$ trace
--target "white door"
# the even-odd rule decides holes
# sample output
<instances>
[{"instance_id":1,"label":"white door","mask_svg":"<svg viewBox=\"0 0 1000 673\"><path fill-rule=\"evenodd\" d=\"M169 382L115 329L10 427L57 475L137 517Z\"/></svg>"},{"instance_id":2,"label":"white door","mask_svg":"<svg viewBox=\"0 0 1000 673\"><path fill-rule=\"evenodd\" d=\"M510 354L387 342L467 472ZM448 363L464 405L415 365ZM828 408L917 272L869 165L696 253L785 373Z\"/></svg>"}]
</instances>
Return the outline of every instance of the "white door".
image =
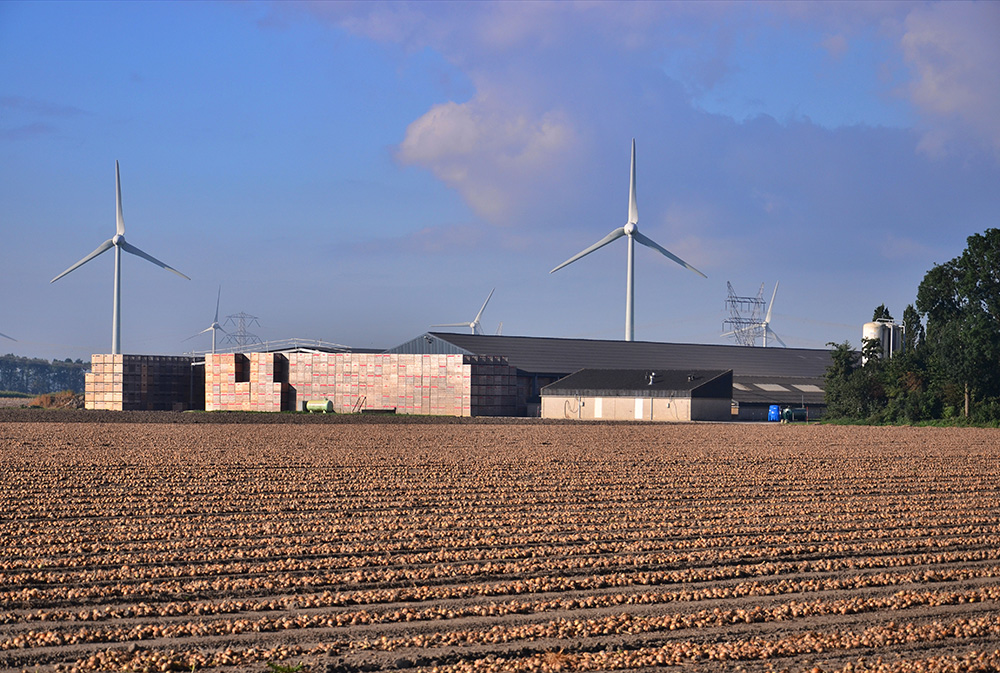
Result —
<instances>
[{"instance_id":1,"label":"white door","mask_svg":"<svg viewBox=\"0 0 1000 673\"><path fill-rule=\"evenodd\" d=\"M635 407L634 416L636 420L642 420L644 417L644 398L635 398Z\"/></svg>"}]
</instances>

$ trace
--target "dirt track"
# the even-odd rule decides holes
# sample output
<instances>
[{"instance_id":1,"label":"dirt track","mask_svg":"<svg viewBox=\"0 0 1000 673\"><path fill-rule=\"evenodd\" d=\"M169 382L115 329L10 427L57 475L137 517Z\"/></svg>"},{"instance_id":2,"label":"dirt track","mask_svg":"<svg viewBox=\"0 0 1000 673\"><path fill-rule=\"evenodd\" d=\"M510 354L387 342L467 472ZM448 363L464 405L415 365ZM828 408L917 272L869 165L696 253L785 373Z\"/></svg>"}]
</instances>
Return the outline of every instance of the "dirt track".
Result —
<instances>
[{"instance_id":1,"label":"dirt track","mask_svg":"<svg viewBox=\"0 0 1000 673\"><path fill-rule=\"evenodd\" d=\"M267 670L266 662L304 663L303 672L396 669L483 670L570 670L653 667L693 670L997 670L1000 662L1000 431L755 425L669 425L363 421L295 415L117 414L0 410L0 668L16 670Z\"/></svg>"}]
</instances>

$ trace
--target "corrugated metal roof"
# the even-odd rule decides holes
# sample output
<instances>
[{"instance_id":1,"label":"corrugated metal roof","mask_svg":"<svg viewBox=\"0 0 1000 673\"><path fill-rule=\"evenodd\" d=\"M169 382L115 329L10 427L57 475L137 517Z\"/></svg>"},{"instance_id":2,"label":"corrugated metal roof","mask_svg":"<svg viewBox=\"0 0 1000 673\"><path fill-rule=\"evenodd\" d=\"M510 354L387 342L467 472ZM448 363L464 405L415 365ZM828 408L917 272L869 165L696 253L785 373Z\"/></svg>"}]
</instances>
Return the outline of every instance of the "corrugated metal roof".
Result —
<instances>
[{"instance_id":1,"label":"corrugated metal roof","mask_svg":"<svg viewBox=\"0 0 1000 673\"><path fill-rule=\"evenodd\" d=\"M622 396L649 397L719 397L727 399L731 398L731 371L709 370L667 370L629 369L583 369L541 389L542 395Z\"/></svg>"},{"instance_id":2,"label":"corrugated metal roof","mask_svg":"<svg viewBox=\"0 0 1000 673\"><path fill-rule=\"evenodd\" d=\"M723 345L688 344L511 336L478 335L435 332L430 332L386 352L427 353L455 353L505 356L511 365L526 373L567 375L585 368L608 369L647 369L680 370L684 369L733 370L734 376L795 377L822 379L831 361L831 351L825 349L770 348Z\"/></svg>"}]
</instances>

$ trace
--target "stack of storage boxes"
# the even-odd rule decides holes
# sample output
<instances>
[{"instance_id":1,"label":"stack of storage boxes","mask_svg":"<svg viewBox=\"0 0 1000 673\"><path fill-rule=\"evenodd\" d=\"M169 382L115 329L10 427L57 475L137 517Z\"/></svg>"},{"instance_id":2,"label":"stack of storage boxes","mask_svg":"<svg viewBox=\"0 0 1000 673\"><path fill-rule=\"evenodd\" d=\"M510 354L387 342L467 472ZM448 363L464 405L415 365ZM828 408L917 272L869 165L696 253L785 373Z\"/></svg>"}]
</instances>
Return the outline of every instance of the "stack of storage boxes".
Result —
<instances>
[{"instance_id":1,"label":"stack of storage boxes","mask_svg":"<svg viewBox=\"0 0 1000 673\"><path fill-rule=\"evenodd\" d=\"M338 413L349 413L353 411L392 411L402 414L433 414L467 416L472 412L469 391L471 372L464 365L461 355L333 354L298 353L289 355L290 400L293 408L300 408L307 401L330 400Z\"/></svg>"},{"instance_id":2,"label":"stack of storage boxes","mask_svg":"<svg viewBox=\"0 0 1000 673\"><path fill-rule=\"evenodd\" d=\"M115 355L93 355L91 372L85 376L87 409L131 410L136 409L163 410L200 407L203 389L205 410L274 411L301 409L306 401L330 400L336 412L391 411L401 414L464 416L514 415L516 401L516 371L503 357L435 354L295 353L287 355L271 353L229 354L205 355L203 383L200 367L192 367L192 358L180 357Z\"/></svg>"},{"instance_id":3,"label":"stack of storage boxes","mask_svg":"<svg viewBox=\"0 0 1000 673\"><path fill-rule=\"evenodd\" d=\"M245 354L206 354L205 363L205 410L210 411L280 411L288 408L288 363L284 355L271 353L251 353L249 359Z\"/></svg>"},{"instance_id":4,"label":"stack of storage boxes","mask_svg":"<svg viewBox=\"0 0 1000 673\"><path fill-rule=\"evenodd\" d=\"M506 359L500 356L464 356L471 373L471 416L510 416L516 414L517 387L516 368L509 365Z\"/></svg>"},{"instance_id":5,"label":"stack of storage boxes","mask_svg":"<svg viewBox=\"0 0 1000 673\"><path fill-rule=\"evenodd\" d=\"M85 374L85 408L90 409L117 410L172 410L193 408L192 392L201 389L201 382L193 380L192 359L187 357L155 356L116 354L94 354L91 360L91 372Z\"/></svg>"},{"instance_id":6,"label":"stack of storage boxes","mask_svg":"<svg viewBox=\"0 0 1000 673\"><path fill-rule=\"evenodd\" d=\"M288 361L284 355L272 353L250 353L250 379L249 383L250 411L280 411L288 409Z\"/></svg>"}]
</instances>

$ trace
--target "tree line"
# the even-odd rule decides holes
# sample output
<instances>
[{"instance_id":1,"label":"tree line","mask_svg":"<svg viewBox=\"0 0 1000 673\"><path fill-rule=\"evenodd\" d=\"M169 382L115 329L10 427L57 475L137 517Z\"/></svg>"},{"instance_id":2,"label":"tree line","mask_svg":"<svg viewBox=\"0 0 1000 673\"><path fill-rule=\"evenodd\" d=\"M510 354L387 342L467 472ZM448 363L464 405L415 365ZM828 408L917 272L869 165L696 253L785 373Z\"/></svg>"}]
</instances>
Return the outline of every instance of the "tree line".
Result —
<instances>
[{"instance_id":1,"label":"tree line","mask_svg":"<svg viewBox=\"0 0 1000 673\"><path fill-rule=\"evenodd\" d=\"M35 395L68 390L78 393L84 392L84 373L90 369L90 362L66 359L62 361L54 360L50 362L43 359L22 357L8 354L0 357L0 391L26 393Z\"/></svg>"},{"instance_id":2,"label":"tree line","mask_svg":"<svg viewBox=\"0 0 1000 673\"><path fill-rule=\"evenodd\" d=\"M833 344L832 363L826 374L827 417L880 422L906 422L958 418L981 423L1000 422L1000 229L990 229L967 238L967 247L961 255L928 271L918 287L915 304L908 305L902 313L903 349L887 358L878 340L864 339L859 353L848 342ZM884 304L875 309L873 320L893 318Z\"/></svg>"}]
</instances>

